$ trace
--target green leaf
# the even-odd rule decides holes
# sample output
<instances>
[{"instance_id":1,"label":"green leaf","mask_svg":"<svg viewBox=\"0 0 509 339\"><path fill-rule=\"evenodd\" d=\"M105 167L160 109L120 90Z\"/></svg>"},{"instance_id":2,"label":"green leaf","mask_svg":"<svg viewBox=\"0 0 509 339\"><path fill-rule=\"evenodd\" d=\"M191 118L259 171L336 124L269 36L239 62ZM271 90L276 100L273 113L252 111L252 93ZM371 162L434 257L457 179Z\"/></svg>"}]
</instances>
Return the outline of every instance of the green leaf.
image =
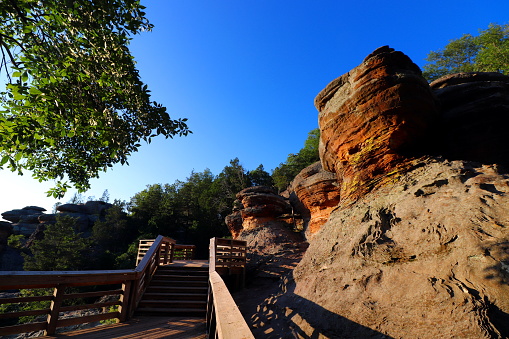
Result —
<instances>
[{"instance_id":1,"label":"green leaf","mask_svg":"<svg viewBox=\"0 0 509 339\"><path fill-rule=\"evenodd\" d=\"M38 95L43 93L38 89L34 87L30 87L29 89L29 93L34 95Z\"/></svg>"}]
</instances>

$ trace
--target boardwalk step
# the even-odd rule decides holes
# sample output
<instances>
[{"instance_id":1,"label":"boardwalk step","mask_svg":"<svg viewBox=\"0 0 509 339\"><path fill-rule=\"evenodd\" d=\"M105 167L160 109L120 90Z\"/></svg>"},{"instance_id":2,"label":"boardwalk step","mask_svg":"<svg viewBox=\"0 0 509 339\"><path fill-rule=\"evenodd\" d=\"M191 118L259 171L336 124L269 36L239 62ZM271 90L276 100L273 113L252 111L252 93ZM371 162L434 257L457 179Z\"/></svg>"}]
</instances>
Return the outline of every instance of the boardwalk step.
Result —
<instances>
[{"instance_id":1,"label":"boardwalk step","mask_svg":"<svg viewBox=\"0 0 509 339\"><path fill-rule=\"evenodd\" d=\"M137 315L165 316L195 316L204 317L207 310L203 309L181 308L139 308L135 311Z\"/></svg>"},{"instance_id":2,"label":"boardwalk step","mask_svg":"<svg viewBox=\"0 0 509 339\"><path fill-rule=\"evenodd\" d=\"M155 299L164 300L206 300L207 298L207 293L174 293L154 292L146 292L143 296L144 299L151 300Z\"/></svg>"},{"instance_id":3,"label":"boardwalk step","mask_svg":"<svg viewBox=\"0 0 509 339\"><path fill-rule=\"evenodd\" d=\"M155 278L151 281L150 285L155 286L169 286L169 285L177 287L178 286L182 286L182 287L186 286L191 287L204 287L208 286L208 281L197 281L179 280L175 280L169 281L162 279Z\"/></svg>"},{"instance_id":4,"label":"boardwalk step","mask_svg":"<svg viewBox=\"0 0 509 339\"><path fill-rule=\"evenodd\" d=\"M153 285L149 286L146 292L149 293L157 292L166 293L207 293L208 287L206 286L178 286L166 285L162 286Z\"/></svg>"},{"instance_id":5,"label":"boardwalk step","mask_svg":"<svg viewBox=\"0 0 509 339\"><path fill-rule=\"evenodd\" d=\"M157 276L181 276L192 277L190 276L197 277L208 277L209 273L207 270L207 272L193 271L189 272L185 271L180 271L167 270L163 271L158 271L154 274Z\"/></svg>"},{"instance_id":6,"label":"boardwalk step","mask_svg":"<svg viewBox=\"0 0 509 339\"><path fill-rule=\"evenodd\" d=\"M156 274L153 279L156 280L163 280L172 281L176 280L197 281L208 281L208 276L195 276L177 275L163 274L165 275L160 274Z\"/></svg>"},{"instance_id":7,"label":"boardwalk step","mask_svg":"<svg viewBox=\"0 0 509 339\"><path fill-rule=\"evenodd\" d=\"M177 308L200 309L206 309L206 301L201 301L179 300L141 300L138 307L141 310L145 308L170 308L168 309Z\"/></svg>"},{"instance_id":8,"label":"boardwalk step","mask_svg":"<svg viewBox=\"0 0 509 339\"><path fill-rule=\"evenodd\" d=\"M181 267L169 265L170 266L160 266L158 267L158 271L176 271L195 272L207 272L209 271L208 267Z\"/></svg>"}]
</instances>

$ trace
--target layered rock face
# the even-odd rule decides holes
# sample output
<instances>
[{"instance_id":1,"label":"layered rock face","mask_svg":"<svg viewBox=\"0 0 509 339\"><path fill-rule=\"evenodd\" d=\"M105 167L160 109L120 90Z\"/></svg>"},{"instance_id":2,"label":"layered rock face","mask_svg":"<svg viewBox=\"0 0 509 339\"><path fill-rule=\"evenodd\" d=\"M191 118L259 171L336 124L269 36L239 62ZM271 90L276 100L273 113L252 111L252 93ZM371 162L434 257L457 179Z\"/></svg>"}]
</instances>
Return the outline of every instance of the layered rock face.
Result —
<instances>
[{"instance_id":1,"label":"layered rock face","mask_svg":"<svg viewBox=\"0 0 509 339\"><path fill-rule=\"evenodd\" d=\"M342 338L380 337L384 334L396 338L504 338L509 336L509 175L498 172L497 167L458 161L453 162L426 159L420 160L421 166L401 176L397 182L366 195L354 205L336 210L313 240L303 259L294 271L293 280L286 284L286 292L268 300L262 308L272 314L271 318L283 318L291 312L298 315L287 319L287 326L303 333Z\"/></svg>"},{"instance_id":2,"label":"layered rock face","mask_svg":"<svg viewBox=\"0 0 509 339\"><path fill-rule=\"evenodd\" d=\"M315 98L315 105L319 112L320 140L320 156L324 170L336 173L341 183L342 199L354 199L373 188L391 172L395 171L405 158L402 153L416 147L432 122L437 117L437 111L432 93L418 66L404 54L386 46L376 50L365 59L362 64L333 81Z\"/></svg>"},{"instance_id":3,"label":"layered rock face","mask_svg":"<svg viewBox=\"0 0 509 339\"><path fill-rule=\"evenodd\" d=\"M97 220L104 217L107 209L113 205L100 201L89 201L84 204L65 204L61 205L56 208L59 213L55 214L45 214L46 209L35 206L28 206L21 209L17 209L5 212L1 214L4 219L10 221L12 229L14 233L29 236L34 233L41 234L41 225L49 223L55 223L57 215L66 215L77 219L77 228L80 232L89 230Z\"/></svg>"},{"instance_id":4,"label":"layered rock face","mask_svg":"<svg viewBox=\"0 0 509 339\"><path fill-rule=\"evenodd\" d=\"M265 227L274 222L278 222L276 218L290 211L290 207L283 197L278 195L272 188L263 186L256 186L247 188L239 192L236 196L237 200L232 214L227 217L225 221L234 239L237 239L242 232L254 229L258 227Z\"/></svg>"},{"instance_id":5,"label":"layered rock face","mask_svg":"<svg viewBox=\"0 0 509 339\"><path fill-rule=\"evenodd\" d=\"M335 173L323 187L339 185L339 189L325 199L305 190L306 181L319 171L318 167L309 167L299 175L303 188L294 183L295 206L300 205L303 215L311 220L314 206L330 203L328 219L310 240L310 246L293 273L285 278L280 290L265 300L250 320L257 334L276 333L275 337L382 338L509 338L509 149L506 145L509 114L509 77L491 73L454 74L440 79L428 86L417 67L402 53L383 46L368 56L361 65L332 82L315 99L321 131L320 155L323 170Z\"/></svg>"},{"instance_id":6,"label":"layered rock face","mask_svg":"<svg viewBox=\"0 0 509 339\"><path fill-rule=\"evenodd\" d=\"M300 172L292 182L289 189L289 200L295 211L302 216L304 224L303 229L306 239L310 240L313 236L328 219L331 212L338 204L340 199L339 189L337 183L336 175L330 172L324 171L320 162L318 162L309 166Z\"/></svg>"},{"instance_id":7,"label":"layered rock face","mask_svg":"<svg viewBox=\"0 0 509 339\"><path fill-rule=\"evenodd\" d=\"M46 209L40 207L34 206L26 206L26 207L5 212L1 214L4 219L10 221L13 232L18 234L29 235L36 231L37 227L39 224L39 217L45 213Z\"/></svg>"}]
</instances>

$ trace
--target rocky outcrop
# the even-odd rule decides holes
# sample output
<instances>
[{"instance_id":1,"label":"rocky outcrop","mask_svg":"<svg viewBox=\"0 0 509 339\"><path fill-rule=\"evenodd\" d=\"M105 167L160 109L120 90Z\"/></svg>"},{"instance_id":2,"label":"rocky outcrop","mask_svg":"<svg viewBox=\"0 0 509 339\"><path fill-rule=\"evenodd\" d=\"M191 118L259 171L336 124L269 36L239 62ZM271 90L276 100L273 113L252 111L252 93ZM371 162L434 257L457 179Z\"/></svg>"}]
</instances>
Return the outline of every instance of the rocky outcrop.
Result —
<instances>
[{"instance_id":1,"label":"rocky outcrop","mask_svg":"<svg viewBox=\"0 0 509 339\"><path fill-rule=\"evenodd\" d=\"M320 140L320 157L324 170L336 173L340 181L342 200L353 200L383 183L389 174L405 169L405 158L404 153L418 146L430 125L438 117L433 95L419 68L403 53L386 46L376 50L366 58L361 65L331 82L315 99L315 105L319 112Z\"/></svg>"},{"instance_id":2,"label":"rocky outcrop","mask_svg":"<svg viewBox=\"0 0 509 339\"><path fill-rule=\"evenodd\" d=\"M472 160L488 164L495 163L509 167L509 139L507 135L507 126L509 126L509 76L498 73L458 73L443 77L429 84L438 99L441 109L441 116L435 140L439 141L434 152L450 159Z\"/></svg>"},{"instance_id":3,"label":"rocky outcrop","mask_svg":"<svg viewBox=\"0 0 509 339\"><path fill-rule=\"evenodd\" d=\"M239 192L236 196L237 200L232 214L227 217L225 221L234 238L237 239L242 232L254 229L260 227L264 227L273 222L277 222L277 218L291 210L289 205L284 198L278 195L272 188L263 186L256 186L247 188Z\"/></svg>"},{"instance_id":4,"label":"rocky outcrop","mask_svg":"<svg viewBox=\"0 0 509 339\"><path fill-rule=\"evenodd\" d=\"M332 210L338 205L340 198L339 189L337 183L336 174L329 172L323 170L320 161L302 170L291 183L289 189L289 197L290 203L296 213L302 216L303 220L303 229L306 239L311 239L312 237L327 220Z\"/></svg>"},{"instance_id":5,"label":"rocky outcrop","mask_svg":"<svg viewBox=\"0 0 509 339\"><path fill-rule=\"evenodd\" d=\"M4 219L10 221L13 229L13 233L29 236L36 232L40 238L43 228L37 228L42 224L55 223L58 215L66 215L74 218L78 221L76 226L78 231L83 232L89 231L95 222L101 218L105 218L106 210L113 205L100 201L89 201L84 204L66 204L60 205L56 208L59 213L53 214L45 214L46 209L35 206L29 206L19 209L8 211L1 214Z\"/></svg>"},{"instance_id":6,"label":"rocky outcrop","mask_svg":"<svg viewBox=\"0 0 509 339\"><path fill-rule=\"evenodd\" d=\"M497 167L457 161L453 162L426 159L420 161L421 166L401 176L397 182L366 195L354 205L336 210L312 241L304 257L285 286L287 292L269 300L260 309L276 313L271 318L283 317L290 312L298 313L286 324L305 333L330 335L334 337L365 338L377 332L396 338L505 338L509 335L509 175L499 172Z\"/></svg>"},{"instance_id":7,"label":"rocky outcrop","mask_svg":"<svg viewBox=\"0 0 509 339\"><path fill-rule=\"evenodd\" d=\"M456 74L437 80L429 86L420 75L420 70L404 54L383 46L367 57L361 65L332 82L316 98L321 132L320 155L324 171L335 173L339 189L330 198L313 197L311 184L305 182L320 171L312 166L303 171L294 188L294 208L299 203L310 214L302 216L312 221L313 198L316 205L330 203L329 218L310 239L310 246L291 275L284 276L279 290L266 298L249 319L257 335L272 333L275 337L386 338L509 338L509 162L506 130L509 120L509 77L491 73ZM320 185L335 186L331 176Z\"/></svg>"},{"instance_id":8,"label":"rocky outcrop","mask_svg":"<svg viewBox=\"0 0 509 339\"><path fill-rule=\"evenodd\" d=\"M37 228L39 222L38 218L45 213L46 209L40 207L34 206L26 206L26 207L5 212L1 214L4 219L10 221L14 233L28 236L34 232Z\"/></svg>"}]
</instances>

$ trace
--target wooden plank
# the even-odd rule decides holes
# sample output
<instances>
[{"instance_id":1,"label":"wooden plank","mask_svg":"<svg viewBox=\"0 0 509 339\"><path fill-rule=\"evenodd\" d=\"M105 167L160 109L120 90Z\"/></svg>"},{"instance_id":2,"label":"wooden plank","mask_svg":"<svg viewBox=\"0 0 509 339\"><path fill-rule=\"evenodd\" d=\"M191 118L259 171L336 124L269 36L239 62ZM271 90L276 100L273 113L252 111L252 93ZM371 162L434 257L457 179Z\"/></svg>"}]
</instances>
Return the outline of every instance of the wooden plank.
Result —
<instances>
[{"instance_id":1,"label":"wooden plank","mask_svg":"<svg viewBox=\"0 0 509 339\"><path fill-rule=\"evenodd\" d=\"M207 338L205 332L205 322L203 318L185 317L156 317L142 316L134 318L127 322L99 326L58 334L57 336L39 337L41 339L73 338L80 339L95 339L99 338L120 339L136 338L151 339L171 338L172 339L202 339Z\"/></svg>"},{"instance_id":2,"label":"wooden plank","mask_svg":"<svg viewBox=\"0 0 509 339\"><path fill-rule=\"evenodd\" d=\"M45 308L47 309L34 310L24 311L14 312L0 313L0 319L16 318L26 316L33 316L49 314L50 310L49 308ZM1 334L1 329L0 332Z\"/></svg>"},{"instance_id":3,"label":"wooden plank","mask_svg":"<svg viewBox=\"0 0 509 339\"><path fill-rule=\"evenodd\" d=\"M209 272L214 272L216 269L216 242L217 238L212 238L210 239L209 248Z\"/></svg>"},{"instance_id":4,"label":"wooden plank","mask_svg":"<svg viewBox=\"0 0 509 339\"><path fill-rule=\"evenodd\" d=\"M118 290L102 291L90 292L76 293L68 294L64 294L63 299L72 299L85 298L96 297L100 297L108 295L120 295L123 293L122 289L116 289Z\"/></svg>"},{"instance_id":5,"label":"wooden plank","mask_svg":"<svg viewBox=\"0 0 509 339\"><path fill-rule=\"evenodd\" d=\"M134 280L137 273L132 270L104 270L100 271L12 271L0 272L0 290L19 289L42 288L49 288L54 287L59 284L65 284L68 286L84 286L97 285L120 284L126 280Z\"/></svg>"},{"instance_id":6,"label":"wooden plank","mask_svg":"<svg viewBox=\"0 0 509 339\"><path fill-rule=\"evenodd\" d=\"M18 325L4 327L0 327L0 333L3 335L7 335L23 333L36 331L45 330L48 323L44 322L36 322L38 323L34 323Z\"/></svg>"},{"instance_id":7,"label":"wooden plank","mask_svg":"<svg viewBox=\"0 0 509 339\"><path fill-rule=\"evenodd\" d=\"M48 325L45 331L45 335L51 335L55 333L60 310L60 306L63 299L65 288L64 284L59 286L55 287L53 295L54 297L51 303L50 307L50 311L48 315L47 320Z\"/></svg>"},{"instance_id":8,"label":"wooden plank","mask_svg":"<svg viewBox=\"0 0 509 339\"><path fill-rule=\"evenodd\" d=\"M60 308L60 312L67 312L80 310L89 309L94 309L112 306L116 305L120 305L120 301L118 299L117 301L113 301L100 303L89 304L79 305L75 305L62 307Z\"/></svg>"},{"instance_id":9,"label":"wooden plank","mask_svg":"<svg viewBox=\"0 0 509 339\"><path fill-rule=\"evenodd\" d=\"M119 320L122 322L127 320L129 313L129 305L131 294L131 288L133 284L131 281L125 282L122 286L123 293L120 296L120 300L119 298L120 303L119 312L120 316Z\"/></svg>"},{"instance_id":10,"label":"wooden plank","mask_svg":"<svg viewBox=\"0 0 509 339\"><path fill-rule=\"evenodd\" d=\"M57 327L64 327L87 323L99 321L116 318L119 318L119 312L112 312L108 313L105 313L99 314L80 317L71 318L63 319L58 320Z\"/></svg>"},{"instance_id":11,"label":"wooden plank","mask_svg":"<svg viewBox=\"0 0 509 339\"><path fill-rule=\"evenodd\" d=\"M49 296L38 296L20 297L4 298L0 298L0 304L6 304L17 303L26 302L45 301L52 300L53 296L51 295Z\"/></svg>"},{"instance_id":12,"label":"wooden plank","mask_svg":"<svg viewBox=\"0 0 509 339\"><path fill-rule=\"evenodd\" d=\"M254 337L233 299L222 279L217 272L212 272L210 275L210 282L213 296L213 300L217 326L218 338L254 339Z\"/></svg>"}]
</instances>

